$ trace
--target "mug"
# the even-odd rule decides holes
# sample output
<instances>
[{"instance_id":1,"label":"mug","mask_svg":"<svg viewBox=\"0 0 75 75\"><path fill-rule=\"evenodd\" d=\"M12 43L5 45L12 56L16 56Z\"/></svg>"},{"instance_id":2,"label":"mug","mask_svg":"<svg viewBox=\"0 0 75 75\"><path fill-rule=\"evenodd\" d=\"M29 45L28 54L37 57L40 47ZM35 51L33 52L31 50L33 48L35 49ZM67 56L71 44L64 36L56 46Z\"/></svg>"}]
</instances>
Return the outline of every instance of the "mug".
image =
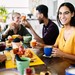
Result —
<instances>
[{"instance_id":1,"label":"mug","mask_svg":"<svg viewBox=\"0 0 75 75\"><path fill-rule=\"evenodd\" d=\"M52 46L45 46L44 49L44 54L47 56L51 56L52 50Z\"/></svg>"},{"instance_id":2,"label":"mug","mask_svg":"<svg viewBox=\"0 0 75 75\"><path fill-rule=\"evenodd\" d=\"M30 45L31 47L35 47L37 43L36 40L32 39L34 40L31 40Z\"/></svg>"},{"instance_id":3,"label":"mug","mask_svg":"<svg viewBox=\"0 0 75 75\"><path fill-rule=\"evenodd\" d=\"M24 75L24 69L28 68L30 63L30 61L31 59L27 57L21 57L21 60L26 60L24 61L20 61L16 60L17 68L21 75Z\"/></svg>"},{"instance_id":4,"label":"mug","mask_svg":"<svg viewBox=\"0 0 75 75\"><path fill-rule=\"evenodd\" d=\"M71 67L73 68L67 68L65 71L65 75L75 75L75 67Z\"/></svg>"},{"instance_id":5,"label":"mug","mask_svg":"<svg viewBox=\"0 0 75 75\"><path fill-rule=\"evenodd\" d=\"M30 43L31 39L32 41L32 36L23 36L24 43Z\"/></svg>"}]
</instances>

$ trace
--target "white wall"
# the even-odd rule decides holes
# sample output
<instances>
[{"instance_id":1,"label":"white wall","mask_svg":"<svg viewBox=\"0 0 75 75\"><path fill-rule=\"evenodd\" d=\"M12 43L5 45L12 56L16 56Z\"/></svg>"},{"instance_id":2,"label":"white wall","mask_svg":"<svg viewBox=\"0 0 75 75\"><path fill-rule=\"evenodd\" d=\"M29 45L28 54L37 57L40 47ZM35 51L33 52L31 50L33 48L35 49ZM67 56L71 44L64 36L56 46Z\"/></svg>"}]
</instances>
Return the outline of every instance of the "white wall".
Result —
<instances>
[{"instance_id":1,"label":"white wall","mask_svg":"<svg viewBox=\"0 0 75 75\"><path fill-rule=\"evenodd\" d=\"M73 4L75 7L75 0L65 0L65 2L69 2Z\"/></svg>"},{"instance_id":2,"label":"white wall","mask_svg":"<svg viewBox=\"0 0 75 75\"><path fill-rule=\"evenodd\" d=\"M51 17L52 19L53 13L53 1L51 0L41 0L41 4L47 5L49 9L48 15L50 19Z\"/></svg>"},{"instance_id":3,"label":"white wall","mask_svg":"<svg viewBox=\"0 0 75 75\"><path fill-rule=\"evenodd\" d=\"M75 7L75 0L58 0L58 8L60 5L61 4L64 2L68 2L72 3Z\"/></svg>"}]
</instances>

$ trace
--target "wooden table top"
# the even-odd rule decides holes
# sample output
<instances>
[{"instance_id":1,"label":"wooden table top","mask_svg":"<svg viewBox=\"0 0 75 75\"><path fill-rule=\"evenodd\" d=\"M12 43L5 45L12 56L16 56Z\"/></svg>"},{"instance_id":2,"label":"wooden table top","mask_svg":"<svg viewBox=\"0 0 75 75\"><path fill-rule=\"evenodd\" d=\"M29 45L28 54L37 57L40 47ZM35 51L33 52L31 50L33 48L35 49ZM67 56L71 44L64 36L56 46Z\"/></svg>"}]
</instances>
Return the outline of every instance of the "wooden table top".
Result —
<instances>
[{"instance_id":1,"label":"wooden table top","mask_svg":"<svg viewBox=\"0 0 75 75\"><path fill-rule=\"evenodd\" d=\"M52 58L54 57L51 58L43 57L43 51L38 51L40 52L36 54L42 59L45 64L41 65L33 66L35 69L36 74L40 74L41 71L46 71L44 72L48 71L51 72L51 75L65 75L65 69L69 67L70 65L70 64L66 62L70 62L65 60L66 59L60 58ZM4 68L4 64L3 67L1 65L0 69Z\"/></svg>"},{"instance_id":2,"label":"wooden table top","mask_svg":"<svg viewBox=\"0 0 75 75\"><path fill-rule=\"evenodd\" d=\"M40 52L36 54L42 59L45 64L44 67L40 66L38 67L40 68L39 71L40 73L41 69L43 71L44 70L48 71L47 70L51 72L52 75L65 75L65 70L67 67L68 69L70 65L71 67L71 60L66 59L64 58L54 57L50 58L46 57L43 57L43 54L39 54L43 52ZM37 72L38 74L38 71L36 71ZM68 62L69 62L69 63L68 64ZM38 68L37 67L37 69L38 69Z\"/></svg>"}]
</instances>

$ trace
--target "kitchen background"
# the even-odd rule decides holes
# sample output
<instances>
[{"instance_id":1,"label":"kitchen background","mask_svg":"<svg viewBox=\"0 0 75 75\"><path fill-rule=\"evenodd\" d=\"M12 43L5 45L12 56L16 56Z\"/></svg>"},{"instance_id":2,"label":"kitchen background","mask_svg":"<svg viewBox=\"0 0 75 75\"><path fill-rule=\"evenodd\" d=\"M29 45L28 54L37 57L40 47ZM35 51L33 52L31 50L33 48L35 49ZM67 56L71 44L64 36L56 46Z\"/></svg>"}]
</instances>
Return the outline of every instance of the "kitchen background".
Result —
<instances>
[{"instance_id":1,"label":"kitchen background","mask_svg":"<svg viewBox=\"0 0 75 75\"><path fill-rule=\"evenodd\" d=\"M11 22L11 17L12 13L16 12L20 12L21 14L26 16L29 22L30 22L34 29L37 29L34 31L36 31L38 35L42 37L41 33L42 31L41 32L42 28L42 25L40 25L36 17L36 13L35 15L36 11L37 10L35 10L38 5L43 4L47 5L49 9L49 13L48 14L50 19L51 19L56 23L57 23L56 20L56 16L59 5L64 2L71 2L75 7L75 0L0 0L0 7L5 7L5 9L6 9L8 13L7 12L7 17L6 21L1 21L0 24L2 29L3 29L5 25ZM0 19L2 19L2 17L0 14ZM32 15L31 17L29 16Z\"/></svg>"}]
</instances>

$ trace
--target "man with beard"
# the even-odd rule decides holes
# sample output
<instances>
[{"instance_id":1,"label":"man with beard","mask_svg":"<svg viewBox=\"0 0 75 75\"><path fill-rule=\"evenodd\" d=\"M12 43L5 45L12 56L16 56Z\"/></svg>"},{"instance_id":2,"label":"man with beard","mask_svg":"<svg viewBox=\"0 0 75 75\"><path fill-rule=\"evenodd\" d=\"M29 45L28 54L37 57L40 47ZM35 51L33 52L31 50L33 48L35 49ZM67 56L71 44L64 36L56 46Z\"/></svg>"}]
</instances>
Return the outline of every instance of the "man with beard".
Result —
<instances>
[{"instance_id":1,"label":"man with beard","mask_svg":"<svg viewBox=\"0 0 75 75\"><path fill-rule=\"evenodd\" d=\"M57 37L59 33L59 30L56 24L49 19L48 18L48 7L44 5L39 5L36 9L36 16L40 24L42 24L43 22L44 26L43 24L42 34L42 38L39 37L33 29L32 27L27 21L23 22L25 26L29 28L34 37L34 39L38 42L43 43L49 45L53 45L54 44Z\"/></svg>"}]
</instances>

